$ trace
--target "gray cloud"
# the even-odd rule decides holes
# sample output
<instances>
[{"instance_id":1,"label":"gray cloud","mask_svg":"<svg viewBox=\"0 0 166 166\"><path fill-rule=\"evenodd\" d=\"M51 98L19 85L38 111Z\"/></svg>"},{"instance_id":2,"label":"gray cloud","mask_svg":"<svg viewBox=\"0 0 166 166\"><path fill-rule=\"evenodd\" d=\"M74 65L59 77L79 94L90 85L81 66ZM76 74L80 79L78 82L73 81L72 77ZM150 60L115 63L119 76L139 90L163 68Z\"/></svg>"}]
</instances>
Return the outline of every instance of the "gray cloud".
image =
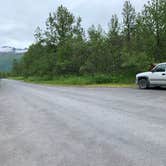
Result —
<instances>
[{"instance_id":1,"label":"gray cloud","mask_svg":"<svg viewBox=\"0 0 166 166\"><path fill-rule=\"evenodd\" d=\"M120 17L122 10L124 0L57 0L59 1L53 0L48 0L50 1L42 0L6 0L1 2L0 19L0 45L9 45L17 47L26 47L31 44L34 40L33 33L35 29L38 25L44 28L45 21L47 17L49 12L55 11L58 5L62 4L69 8L76 16L81 16L83 20L83 26L86 28L93 24L97 25L100 24L106 28L112 14L117 13ZM137 11L140 11L143 5L148 0L131 0Z\"/></svg>"}]
</instances>

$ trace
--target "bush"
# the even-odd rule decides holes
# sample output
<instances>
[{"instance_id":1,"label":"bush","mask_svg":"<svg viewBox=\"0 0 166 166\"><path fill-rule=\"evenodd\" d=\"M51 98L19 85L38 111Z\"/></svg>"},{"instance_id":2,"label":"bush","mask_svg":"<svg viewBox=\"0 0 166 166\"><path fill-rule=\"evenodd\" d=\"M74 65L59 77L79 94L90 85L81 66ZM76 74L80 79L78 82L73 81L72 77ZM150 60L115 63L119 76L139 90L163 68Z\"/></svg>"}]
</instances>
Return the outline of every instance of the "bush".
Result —
<instances>
[{"instance_id":1,"label":"bush","mask_svg":"<svg viewBox=\"0 0 166 166\"><path fill-rule=\"evenodd\" d=\"M109 75L99 74L101 75L96 75L92 77L94 78L92 78L94 83L99 84L107 83L111 83L112 81L112 77Z\"/></svg>"}]
</instances>

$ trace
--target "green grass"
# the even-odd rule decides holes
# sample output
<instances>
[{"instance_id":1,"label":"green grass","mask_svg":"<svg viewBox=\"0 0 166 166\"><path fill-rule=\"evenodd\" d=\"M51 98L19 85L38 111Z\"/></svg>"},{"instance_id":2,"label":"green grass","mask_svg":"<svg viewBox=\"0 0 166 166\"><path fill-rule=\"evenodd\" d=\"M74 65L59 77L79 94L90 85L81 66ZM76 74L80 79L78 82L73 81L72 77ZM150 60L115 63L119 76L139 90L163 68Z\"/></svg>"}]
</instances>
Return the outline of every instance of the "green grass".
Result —
<instances>
[{"instance_id":1,"label":"green grass","mask_svg":"<svg viewBox=\"0 0 166 166\"><path fill-rule=\"evenodd\" d=\"M72 86L78 86L97 87L133 87L135 86L134 81L135 83L134 77L130 76L115 76L107 75L99 74L101 75L87 76L67 76L55 77L51 79L47 77L30 77L26 78L22 77L15 77L11 79L26 81L25 82L40 84L47 85L53 85Z\"/></svg>"}]
</instances>

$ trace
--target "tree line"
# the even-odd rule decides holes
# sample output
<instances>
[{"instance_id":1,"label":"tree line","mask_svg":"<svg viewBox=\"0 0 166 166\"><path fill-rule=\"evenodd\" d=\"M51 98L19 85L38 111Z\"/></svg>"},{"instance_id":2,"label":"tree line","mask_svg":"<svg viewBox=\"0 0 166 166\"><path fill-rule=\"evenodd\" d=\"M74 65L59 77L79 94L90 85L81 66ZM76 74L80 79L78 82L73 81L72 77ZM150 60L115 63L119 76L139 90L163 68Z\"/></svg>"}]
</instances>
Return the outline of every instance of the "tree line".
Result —
<instances>
[{"instance_id":1,"label":"tree line","mask_svg":"<svg viewBox=\"0 0 166 166\"><path fill-rule=\"evenodd\" d=\"M10 76L10 73L8 72L0 72L0 80L2 78L6 78Z\"/></svg>"},{"instance_id":2,"label":"tree line","mask_svg":"<svg viewBox=\"0 0 166 166\"><path fill-rule=\"evenodd\" d=\"M47 76L51 78L55 76L67 75L102 74L125 74L129 73L133 74L147 69L151 63L156 63L166 61L166 0L152 0L145 4L141 12L137 13L130 1L125 1L124 4L122 14L123 19L122 23L116 14L113 15L108 25L108 31L104 30L101 25L96 26L92 25L86 32L81 24L82 20L81 17L75 17L67 8L62 5L58 7L56 12L50 13L48 18L46 21L46 28L43 30L38 26L34 34L36 42L30 46L28 51L20 61L14 61L13 68L13 75L17 75L26 77L33 76L37 76L42 77Z\"/></svg>"}]
</instances>

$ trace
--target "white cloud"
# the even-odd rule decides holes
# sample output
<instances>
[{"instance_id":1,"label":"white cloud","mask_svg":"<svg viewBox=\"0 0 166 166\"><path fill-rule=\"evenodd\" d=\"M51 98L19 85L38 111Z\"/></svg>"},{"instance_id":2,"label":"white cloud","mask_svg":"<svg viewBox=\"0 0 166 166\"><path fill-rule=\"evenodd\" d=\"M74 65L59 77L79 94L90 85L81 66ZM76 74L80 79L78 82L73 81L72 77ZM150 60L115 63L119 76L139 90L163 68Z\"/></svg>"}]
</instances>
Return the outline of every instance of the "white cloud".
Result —
<instances>
[{"instance_id":1,"label":"white cloud","mask_svg":"<svg viewBox=\"0 0 166 166\"><path fill-rule=\"evenodd\" d=\"M38 25L44 28L45 21L47 17L49 12L55 11L58 5L62 4L69 8L76 16L81 16L83 20L83 26L86 28L93 24L97 25L100 24L104 27L106 27L110 19L112 14L116 13L119 15L121 15L124 0L57 0L59 1L53 0L48 0L50 1L42 0L6 0L1 3L0 18L0 22L1 26L0 27L0 45L10 45L18 47L25 47L34 41L33 34L34 30ZM135 7L136 7L137 11L141 10L143 4L148 0L131 0Z\"/></svg>"}]
</instances>

